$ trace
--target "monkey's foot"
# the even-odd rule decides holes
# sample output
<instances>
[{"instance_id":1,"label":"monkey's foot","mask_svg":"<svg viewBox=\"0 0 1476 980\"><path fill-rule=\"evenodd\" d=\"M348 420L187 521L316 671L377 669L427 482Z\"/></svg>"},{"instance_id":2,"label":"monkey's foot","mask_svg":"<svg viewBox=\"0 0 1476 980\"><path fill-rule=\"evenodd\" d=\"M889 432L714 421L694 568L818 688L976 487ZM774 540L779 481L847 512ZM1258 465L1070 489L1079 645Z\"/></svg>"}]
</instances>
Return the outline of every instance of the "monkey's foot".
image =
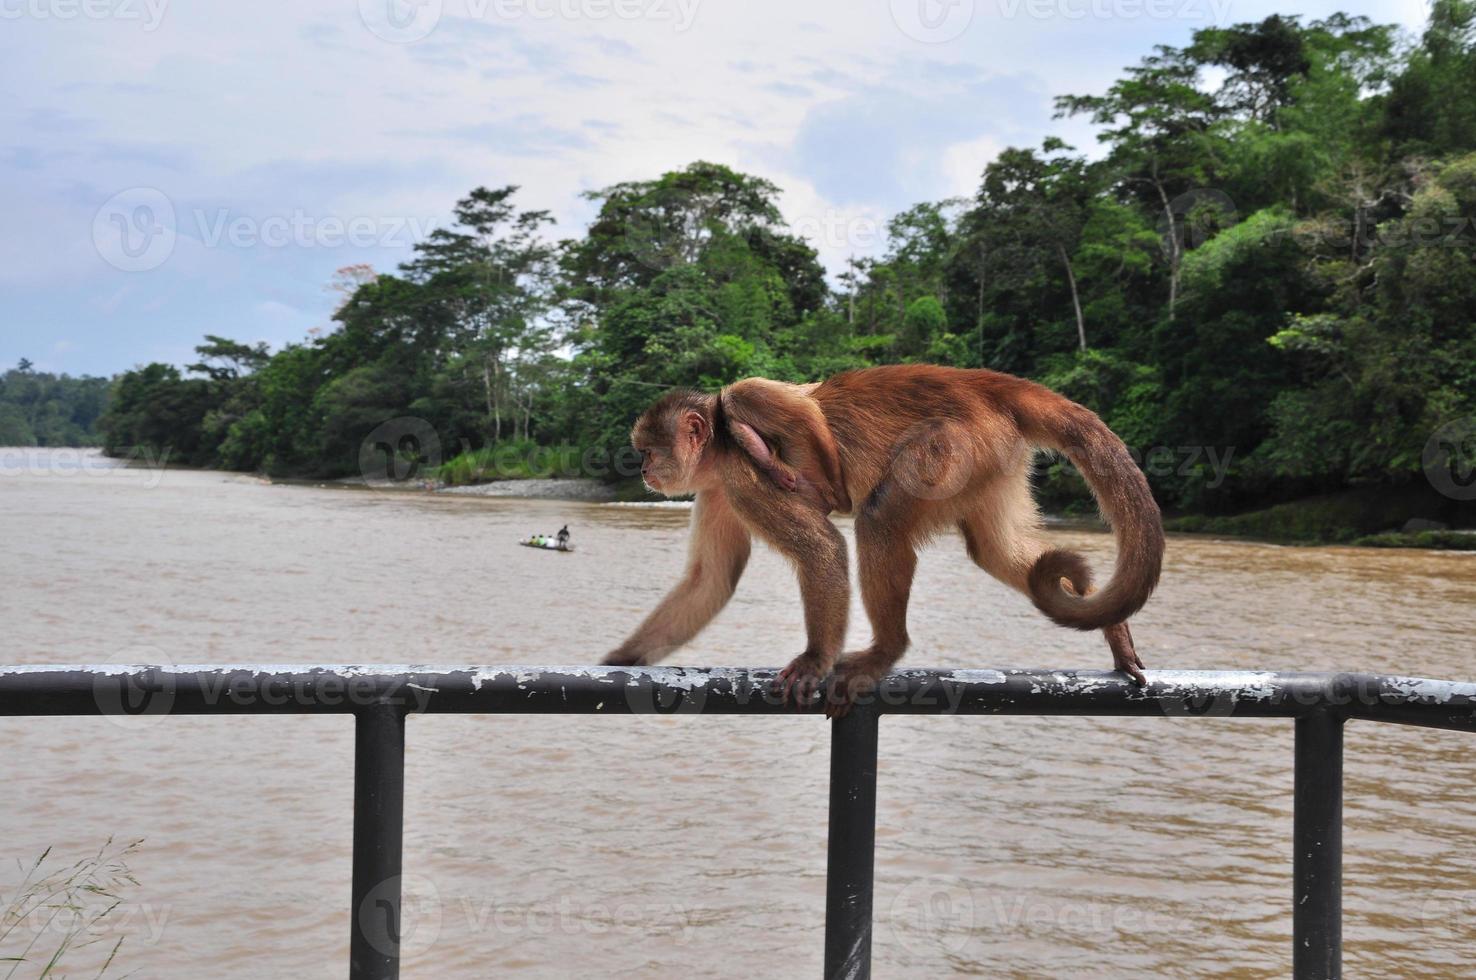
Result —
<instances>
[{"instance_id":1,"label":"monkey's foot","mask_svg":"<svg viewBox=\"0 0 1476 980\"><path fill-rule=\"evenodd\" d=\"M881 678L885 676L895 662L896 657L885 657L871 651L847 655L836 664L830 685L825 710L827 717L834 719L845 716L859 699L873 692Z\"/></svg>"},{"instance_id":2,"label":"monkey's foot","mask_svg":"<svg viewBox=\"0 0 1476 980\"><path fill-rule=\"evenodd\" d=\"M1127 673L1140 686L1146 686L1146 678L1142 672L1145 666L1136 652L1129 626L1125 622L1104 628L1104 633L1112 653L1115 669Z\"/></svg>"},{"instance_id":3,"label":"monkey's foot","mask_svg":"<svg viewBox=\"0 0 1476 980\"><path fill-rule=\"evenodd\" d=\"M814 702L829 671L829 659L820 654L806 651L798 656L787 666L781 670L774 683L774 688L784 701L793 703L798 708Z\"/></svg>"},{"instance_id":4,"label":"monkey's foot","mask_svg":"<svg viewBox=\"0 0 1476 980\"><path fill-rule=\"evenodd\" d=\"M601 664L608 666L640 666L644 664L644 658L639 654L618 649L608 654L602 659Z\"/></svg>"}]
</instances>

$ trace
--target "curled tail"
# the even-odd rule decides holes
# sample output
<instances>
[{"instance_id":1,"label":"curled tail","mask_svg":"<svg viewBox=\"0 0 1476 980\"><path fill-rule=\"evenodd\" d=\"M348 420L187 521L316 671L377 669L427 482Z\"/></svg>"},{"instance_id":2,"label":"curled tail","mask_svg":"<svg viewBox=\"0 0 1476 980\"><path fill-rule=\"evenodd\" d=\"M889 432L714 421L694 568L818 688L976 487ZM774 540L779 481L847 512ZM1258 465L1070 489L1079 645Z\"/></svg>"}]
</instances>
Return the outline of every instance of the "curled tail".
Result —
<instances>
[{"instance_id":1,"label":"curled tail","mask_svg":"<svg viewBox=\"0 0 1476 980\"><path fill-rule=\"evenodd\" d=\"M1029 594L1037 607L1058 625L1090 631L1124 622L1144 605L1159 581L1164 544L1161 516L1146 479L1121 440L1091 411L1047 389L1032 385L1021 401L1019 418L1024 436L1034 444L1062 452L1082 472L1117 540L1117 560L1112 578L1102 589L1087 596L1090 583L1088 566L1081 554L1059 549L1047 550L1036 559L1028 575ZM1062 586L1062 579L1072 584L1073 592Z\"/></svg>"}]
</instances>

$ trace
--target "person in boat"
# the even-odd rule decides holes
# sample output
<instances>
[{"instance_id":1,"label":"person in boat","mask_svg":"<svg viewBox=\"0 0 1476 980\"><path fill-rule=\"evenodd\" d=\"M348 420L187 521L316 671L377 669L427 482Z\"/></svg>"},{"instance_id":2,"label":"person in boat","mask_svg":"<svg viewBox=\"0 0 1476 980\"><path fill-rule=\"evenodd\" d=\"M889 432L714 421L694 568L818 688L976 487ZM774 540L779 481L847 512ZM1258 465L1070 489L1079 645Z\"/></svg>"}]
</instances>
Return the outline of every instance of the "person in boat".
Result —
<instances>
[{"instance_id":1,"label":"person in boat","mask_svg":"<svg viewBox=\"0 0 1476 980\"><path fill-rule=\"evenodd\" d=\"M564 525L557 534L556 539L557 546L562 549L567 547L570 536L570 533L567 525Z\"/></svg>"}]
</instances>

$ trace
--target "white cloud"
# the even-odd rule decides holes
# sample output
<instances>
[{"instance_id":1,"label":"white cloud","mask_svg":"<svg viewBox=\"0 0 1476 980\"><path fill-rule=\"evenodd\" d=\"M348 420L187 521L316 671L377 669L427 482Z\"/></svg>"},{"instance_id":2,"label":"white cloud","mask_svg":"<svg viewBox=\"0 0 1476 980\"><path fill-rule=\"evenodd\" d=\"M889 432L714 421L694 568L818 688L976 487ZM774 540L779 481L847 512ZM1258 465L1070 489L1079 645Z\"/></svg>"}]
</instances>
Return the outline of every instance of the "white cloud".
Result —
<instances>
[{"instance_id":1,"label":"white cloud","mask_svg":"<svg viewBox=\"0 0 1476 980\"><path fill-rule=\"evenodd\" d=\"M251 217L386 218L444 221L455 199L477 184L522 184L521 204L555 212L560 236L575 236L591 211L579 192L710 158L779 182L786 213L810 221L826 264L839 269L863 233L910 203L971 191L987 158L1006 144L1036 145L1050 131L1094 151L1086 123L1050 120L1050 95L1098 90L1159 43L1183 44L1204 19L1003 16L1003 0L977 0L967 31L941 44L923 43L900 29L888 1L684 0L611 0L527 0L550 17L494 0L441 0L442 16L429 35L414 44L387 43L365 26L355 0L265 0L249 4L168 4L152 30L142 21L21 16L0 29L0 129L0 210L8 221L0 242L0 321L22 325L0 340L0 360L47 349L62 335L78 343L70 369L114 370L146 347L187 350L204 331L251 336L304 322L325 323L333 300L320 288L338 265L364 260L386 271L407 255L408 242L367 249L206 247L185 227L168 261L148 273L124 273L101 261L90 232L99 205L126 187L157 187L188 223L197 208ZM1353 12L1414 25L1425 15L1413 0L1352 5ZM1236 0L1232 20L1257 20L1276 9L1269 3ZM1308 19L1347 5L1329 1L1304 8Z\"/></svg>"},{"instance_id":2,"label":"white cloud","mask_svg":"<svg viewBox=\"0 0 1476 980\"><path fill-rule=\"evenodd\" d=\"M984 167L1004 148L995 137L983 137L953 144L947 147L943 154L941 166L946 184L942 196L971 197L977 192Z\"/></svg>"}]
</instances>

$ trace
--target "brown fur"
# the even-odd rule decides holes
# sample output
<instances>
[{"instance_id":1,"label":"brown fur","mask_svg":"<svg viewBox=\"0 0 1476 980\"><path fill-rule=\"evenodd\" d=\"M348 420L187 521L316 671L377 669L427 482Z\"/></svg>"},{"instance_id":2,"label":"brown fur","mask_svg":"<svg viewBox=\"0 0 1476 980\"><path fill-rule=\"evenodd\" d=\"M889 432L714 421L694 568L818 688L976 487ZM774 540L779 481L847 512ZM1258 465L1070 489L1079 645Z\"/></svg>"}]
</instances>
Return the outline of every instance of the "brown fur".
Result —
<instances>
[{"instance_id":1,"label":"brown fur","mask_svg":"<svg viewBox=\"0 0 1476 980\"><path fill-rule=\"evenodd\" d=\"M725 603L735 583L734 555L748 556L748 534L758 534L796 564L805 611L809 646L782 674L786 689L808 697L835 668L830 711L839 713L890 669L908 646L906 615L918 544L941 529L960 528L970 555L981 568L1030 597L1056 623L1078 629L1104 629L1116 666L1143 680L1125 620L1142 606L1158 582L1163 546L1160 516L1144 478L1120 442L1092 412L1030 381L989 371L907 365L848 372L808 387L752 378L729 387L719 396L680 391L667 396L645 413L632 432L649 486L668 495L695 491L698 498L688 576L606 662L649 663L693 636ZM1035 446L1064 452L1082 471L1118 537L1118 567L1106 587L1092 594L1088 565L1078 554L1046 548L1027 474ZM848 587L844 541L826 516L830 511L854 512L862 595L874 635L870 648L835 662L845 633Z\"/></svg>"}]
</instances>

